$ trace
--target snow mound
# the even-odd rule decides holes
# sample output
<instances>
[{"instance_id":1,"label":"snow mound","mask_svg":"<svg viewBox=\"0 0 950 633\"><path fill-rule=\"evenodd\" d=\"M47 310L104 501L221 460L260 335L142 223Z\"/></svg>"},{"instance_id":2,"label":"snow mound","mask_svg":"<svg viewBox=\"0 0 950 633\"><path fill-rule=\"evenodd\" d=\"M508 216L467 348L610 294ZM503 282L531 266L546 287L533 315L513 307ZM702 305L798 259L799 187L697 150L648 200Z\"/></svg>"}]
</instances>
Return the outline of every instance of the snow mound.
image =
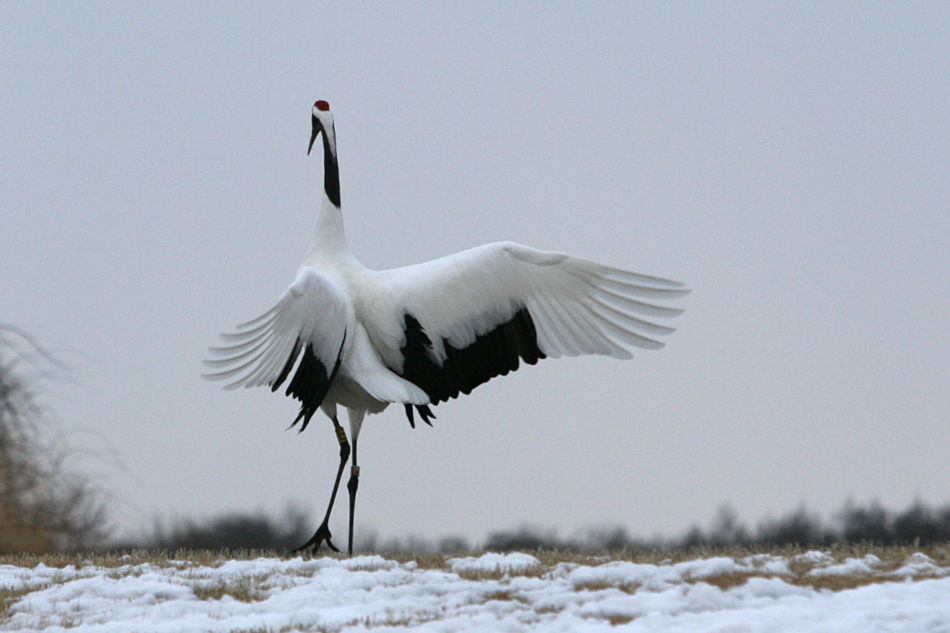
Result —
<instances>
[{"instance_id":1,"label":"snow mound","mask_svg":"<svg viewBox=\"0 0 950 633\"><path fill-rule=\"evenodd\" d=\"M940 577L950 575L950 569L938 567L931 558L924 554L919 552L911 555L901 567L891 572L892 576L904 578Z\"/></svg>"},{"instance_id":2,"label":"snow mound","mask_svg":"<svg viewBox=\"0 0 950 633\"><path fill-rule=\"evenodd\" d=\"M869 554L861 558L848 558L843 562L835 564L822 561L824 565L810 570L809 575L814 576L828 576L869 575L875 573L876 569L881 566L882 562L879 557Z\"/></svg>"},{"instance_id":3,"label":"snow mound","mask_svg":"<svg viewBox=\"0 0 950 633\"><path fill-rule=\"evenodd\" d=\"M792 557L757 555L736 559L721 557L655 564L596 560L545 564L532 555L515 553L449 559L440 570L372 555L349 558L231 560L208 565L178 561L103 567L92 564L65 567L0 565L0 585L6 592L0 627L3 631L174 632L323 631L337 633L409 630L468 633L472 631L561 632L655 631L771 633L877 631L895 633L949 630L950 567L917 553L895 568L872 555L840 561L819 552ZM825 587L829 575L859 581L836 590ZM807 561L806 571L789 571Z\"/></svg>"},{"instance_id":4,"label":"snow mound","mask_svg":"<svg viewBox=\"0 0 950 633\"><path fill-rule=\"evenodd\" d=\"M536 567L540 566L540 562L536 557L522 553L495 553L489 552L477 557L452 558L447 561L452 571L456 573L464 573L481 572L522 573Z\"/></svg>"}]
</instances>

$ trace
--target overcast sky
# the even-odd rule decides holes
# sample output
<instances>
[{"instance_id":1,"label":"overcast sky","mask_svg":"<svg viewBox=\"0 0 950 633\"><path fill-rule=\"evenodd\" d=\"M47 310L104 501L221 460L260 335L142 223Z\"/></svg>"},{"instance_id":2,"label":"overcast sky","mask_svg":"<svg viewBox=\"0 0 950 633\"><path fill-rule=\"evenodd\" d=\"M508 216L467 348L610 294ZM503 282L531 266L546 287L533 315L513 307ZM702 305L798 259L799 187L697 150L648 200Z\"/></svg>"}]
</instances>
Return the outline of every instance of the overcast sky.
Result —
<instances>
[{"instance_id":1,"label":"overcast sky","mask_svg":"<svg viewBox=\"0 0 950 633\"><path fill-rule=\"evenodd\" d=\"M0 321L29 330L70 366L69 378L48 382L46 404L58 432L85 451L73 465L103 478L120 535L148 528L154 521L238 511L280 512L293 500L319 518L339 459L330 424L321 416L301 435L285 429L298 411L294 402L263 389L228 393L201 379L200 361L219 333L268 309L289 284L309 242L322 186L321 155L306 156L312 101L326 98L335 112L345 221L352 250L371 269L406 265L490 241L510 240L683 281L693 289L666 348L625 362L602 358L551 360L493 381L437 409L436 427L409 428L400 406L368 419L360 440L361 482L357 526L384 537L461 535L478 541L490 530L532 524L567 535L588 527L620 524L636 535L679 534L729 501L749 524L804 504L829 518L848 498L902 509L916 497L934 505L950 501L950 44L950 7L943 3L556 3L497 5L415 3L4 3L0 12ZM345 500L330 528L345 535Z\"/></svg>"}]
</instances>

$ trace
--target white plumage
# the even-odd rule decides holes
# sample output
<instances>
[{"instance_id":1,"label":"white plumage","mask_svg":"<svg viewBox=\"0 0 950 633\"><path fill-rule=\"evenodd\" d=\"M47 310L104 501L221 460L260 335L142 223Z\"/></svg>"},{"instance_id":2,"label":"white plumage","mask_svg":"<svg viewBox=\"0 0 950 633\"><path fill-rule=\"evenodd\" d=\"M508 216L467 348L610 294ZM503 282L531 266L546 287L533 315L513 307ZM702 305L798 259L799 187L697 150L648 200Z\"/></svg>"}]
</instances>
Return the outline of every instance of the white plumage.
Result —
<instances>
[{"instance_id":1,"label":"white plumage","mask_svg":"<svg viewBox=\"0 0 950 633\"><path fill-rule=\"evenodd\" d=\"M402 403L412 424L414 407L427 423L432 416L430 406L470 391L485 381L542 358L594 354L631 358L630 348L657 349L664 345L656 339L674 331L652 320L674 317L683 311L657 303L688 293L678 282L617 269L558 253L540 251L510 242L487 244L432 261L386 271L373 271L361 265L347 248L341 215L335 129L327 102L314 103L310 149L321 131L324 150L324 195L312 247L293 282L272 309L223 336L224 344L212 349L207 378L226 381L226 388L268 386L275 390L289 379L287 394L301 401L301 431L320 407L334 423L341 446L341 461L326 517L306 546L316 550L324 540L332 547L327 522L350 446L337 420L337 404L349 409L354 460L350 480L350 549L352 553L352 520L358 476L355 449L364 414L382 411L389 403Z\"/></svg>"}]
</instances>

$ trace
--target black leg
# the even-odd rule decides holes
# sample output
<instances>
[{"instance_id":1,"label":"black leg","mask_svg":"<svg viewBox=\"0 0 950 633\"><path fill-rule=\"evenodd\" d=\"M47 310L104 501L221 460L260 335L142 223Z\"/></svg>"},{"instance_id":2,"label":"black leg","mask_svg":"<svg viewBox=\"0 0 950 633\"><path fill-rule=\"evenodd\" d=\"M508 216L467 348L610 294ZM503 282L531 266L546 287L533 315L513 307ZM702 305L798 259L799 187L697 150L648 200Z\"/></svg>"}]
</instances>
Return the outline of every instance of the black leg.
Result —
<instances>
[{"instance_id":1,"label":"black leg","mask_svg":"<svg viewBox=\"0 0 950 633\"><path fill-rule=\"evenodd\" d=\"M352 446L353 452L353 461L351 467L351 475L347 485L349 493L349 514L348 537L348 554L353 555L353 541L355 501L359 480L359 467L357 464L357 454L356 450L357 444L356 438L354 437Z\"/></svg>"},{"instance_id":2,"label":"black leg","mask_svg":"<svg viewBox=\"0 0 950 633\"><path fill-rule=\"evenodd\" d=\"M293 550L294 553L312 546L312 554L316 553L322 543L326 542L327 546L334 551L339 552L339 549L332 544L328 523L344 468L350 453L350 446L347 440L345 432L335 416L331 419L340 445L340 462L324 519L314 534L307 542Z\"/></svg>"}]
</instances>

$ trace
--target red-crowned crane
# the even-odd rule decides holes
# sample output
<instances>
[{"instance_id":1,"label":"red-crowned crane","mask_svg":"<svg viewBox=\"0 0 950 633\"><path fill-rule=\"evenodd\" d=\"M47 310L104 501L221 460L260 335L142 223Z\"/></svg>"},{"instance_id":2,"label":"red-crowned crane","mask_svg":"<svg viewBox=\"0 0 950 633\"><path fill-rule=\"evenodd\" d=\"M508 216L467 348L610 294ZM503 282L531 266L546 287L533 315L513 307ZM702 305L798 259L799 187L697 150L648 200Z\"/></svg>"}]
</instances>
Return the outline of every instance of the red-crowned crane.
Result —
<instances>
[{"instance_id":1,"label":"red-crowned crane","mask_svg":"<svg viewBox=\"0 0 950 633\"><path fill-rule=\"evenodd\" d=\"M300 401L300 411L293 423L304 430L319 407L331 419L340 447L340 459L326 514L313 536L295 551L311 547L314 554L323 542L336 552L327 523L350 452L348 552L352 553L355 499L358 486L357 442L365 414L382 412L391 402L403 404L410 423L414 427L414 411L428 424L433 415L429 407L469 392L486 381L544 358L596 354L630 359L629 347L657 349L664 345L655 339L674 330L650 319L678 316L683 310L655 303L687 294L681 283L617 269L559 253L541 251L510 242L492 243L424 263L386 271L369 270L351 254L344 235L334 118L325 100L314 102L309 154L321 133L324 157L324 194L311 248L288 289L270 310L223 336L224 344L211 348L209 379L229 381L226 388L268 386L275 391L286 382L286 394ZM349 440L337 417L338 405L347 408L350 431Z\"/></svg>"}]
</instances>

